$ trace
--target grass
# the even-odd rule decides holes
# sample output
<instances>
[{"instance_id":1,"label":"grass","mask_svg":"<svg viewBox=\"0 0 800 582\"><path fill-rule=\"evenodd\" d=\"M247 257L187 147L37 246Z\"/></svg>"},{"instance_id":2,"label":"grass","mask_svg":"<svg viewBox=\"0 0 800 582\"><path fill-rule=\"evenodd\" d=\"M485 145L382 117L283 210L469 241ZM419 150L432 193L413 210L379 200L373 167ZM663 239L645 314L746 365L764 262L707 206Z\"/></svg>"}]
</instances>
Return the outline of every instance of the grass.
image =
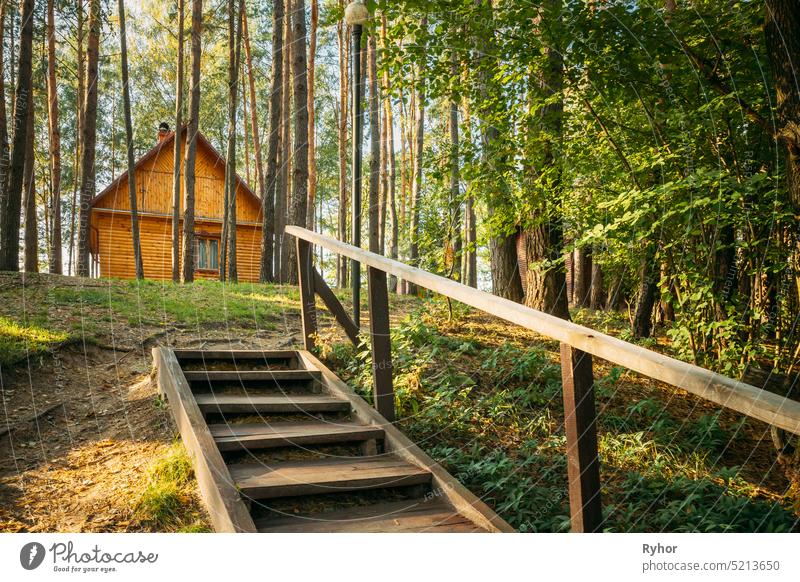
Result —
<instances>
[{"instance_id":1,"label":"grass","mask_svg":"<svg viewBox=\"0 0 800 582\"><path fill-rule=\"evenodd\" d=\"M569 521L560 368L552 343L456 305L452 321L443 302L429 301L392 331L396 403L402 429L512 525L522 531L568 531ZM608 531L694 531L779 532L799 530L800 498L787 492L788 482L774 462L774 451L764 438L765 427L671 389L663 388L597 361L595 369L605 526ZM324 354L335 369L369 401L371 397L371 369L368 351L357 355L348 344L323 345Z\"/></svg>"},{"instance_id":2,"label":"grass","mask_svg":"<svg viewBox=\"0 0 800 582\"><path fill-rule=\"evenodd\" d=\"M271 331L277 329L288 314L299 314L299 295L296 287L270 284L225 284L215 281L198 281L191 285L152 281L94 280L83 286L73 284L78 280L63 278L71 284L58 285L61 280L29 275L24 282L18 274L3 273L3 282L10 280L11 284L0 285L0 365L11 366L24 360L26 356L43 354L54 346L71 341L85 341L89 343L109 343L110 337L118 338L130 330L148 329L153 331L170 327L191 328L246 328L250 330Z\"/></svg>"},{"instance_id":3,"label":"grass","mask_svg":"<svg viewBox=\"0 0 800 582\"><path fill-rule=\"evenodd\" d=\"M144 528L162 532L199 532L212 531L199 504L191 461L182 444L178 442L172 445L163 456L153 461L152 465L148 468L144 487L135 503L134 514L136 519Z\"/></svg>"},{"instance_id":4,"label":"grass","mask_svg":"<svg viewBox=\"0 0 800 582\"><path fill-rule=\"evenodd\" d=\"M4 367L12 365L29 357L36 357L44 354L53 348L63 344L71 338L67 332L56 331L36 325L27 325L19 323L7 317L0 316L0 366Z\"/></svg>"}]
</instances>

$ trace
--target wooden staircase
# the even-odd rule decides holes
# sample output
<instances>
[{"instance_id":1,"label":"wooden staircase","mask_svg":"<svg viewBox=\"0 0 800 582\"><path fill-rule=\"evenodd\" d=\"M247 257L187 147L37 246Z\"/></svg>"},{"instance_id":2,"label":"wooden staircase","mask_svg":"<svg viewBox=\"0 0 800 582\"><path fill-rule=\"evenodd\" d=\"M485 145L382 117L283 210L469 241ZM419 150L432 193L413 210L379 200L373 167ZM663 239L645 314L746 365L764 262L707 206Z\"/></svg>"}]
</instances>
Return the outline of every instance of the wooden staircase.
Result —
<instances>
[{"instance_id":1,"label":"wooden staircase","mask_svg":"<svg viewBox=\"0 0 800 582\"><path fill-rule=\"evenodd\" d=\"M230 351L153 349L160 389L167 398L184 441L192 457L200 488L217 531L266 532L466 532L513 531L507 524L368 405L308 351Z\"/></svg>"}]
</instances>

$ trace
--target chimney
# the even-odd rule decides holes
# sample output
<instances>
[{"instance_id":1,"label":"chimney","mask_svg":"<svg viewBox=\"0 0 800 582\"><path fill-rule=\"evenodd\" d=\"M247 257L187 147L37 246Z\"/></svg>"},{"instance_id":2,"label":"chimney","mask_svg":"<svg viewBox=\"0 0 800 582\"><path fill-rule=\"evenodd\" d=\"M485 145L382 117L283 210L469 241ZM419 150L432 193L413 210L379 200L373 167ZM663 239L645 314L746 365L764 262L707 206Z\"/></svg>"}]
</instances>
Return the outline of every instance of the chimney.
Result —
<instances>
[{"instance_id":1,"label":"chimney","mask_svg":"<svg viewBox=\"0 0 800 582\"><path fill-rule=\"evenodd\" d=\"M170 134L170 128L169 123L163 122L159 124L158 133L158 143L163 142Z\"/></svg>"}]
</instances>

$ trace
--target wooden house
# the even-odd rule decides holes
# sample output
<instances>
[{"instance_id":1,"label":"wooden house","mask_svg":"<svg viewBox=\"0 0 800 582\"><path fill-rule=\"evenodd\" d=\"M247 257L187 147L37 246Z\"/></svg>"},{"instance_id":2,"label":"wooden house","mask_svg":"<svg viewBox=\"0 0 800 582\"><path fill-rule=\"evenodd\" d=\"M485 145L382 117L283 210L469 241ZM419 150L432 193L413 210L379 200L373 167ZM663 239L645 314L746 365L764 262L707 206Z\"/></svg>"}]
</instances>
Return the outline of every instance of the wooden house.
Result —
<instances>
[{"instance_id":1,"label":"wooden house","mask_svg":"<svg viewBox=\"0 0 800 582\"><path fill-rule=\"evenodd\" d=\"M171 279L172 263L173 162L175 133L162 123L156 145L135 163L135 177L144 273L147 279ZM126 171L91 201L89 242L93 275L102 277L135 278L135 269L132 239L128 176ZM225 160L202 134L198 134L197 146L195 200L195 278L217 279L219 272L224 192ZM236 181L237 266L239 281L258 281L259 277L262 222L261 200L237 174ZM181 173L181 218L183 214L183 167ZM181 133L185 148L186 127Z\"/></svg>"}]
</instances>

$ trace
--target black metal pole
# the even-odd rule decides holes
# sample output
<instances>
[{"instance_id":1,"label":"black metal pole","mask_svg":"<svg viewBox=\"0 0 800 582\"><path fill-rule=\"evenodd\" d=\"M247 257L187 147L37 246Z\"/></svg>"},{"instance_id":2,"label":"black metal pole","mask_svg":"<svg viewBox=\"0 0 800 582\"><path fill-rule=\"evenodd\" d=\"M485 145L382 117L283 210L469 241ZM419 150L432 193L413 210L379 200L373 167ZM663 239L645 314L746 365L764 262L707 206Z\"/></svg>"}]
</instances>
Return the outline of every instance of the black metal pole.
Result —
<instances>
[{"instance_id":1,"label":"black metal pole","mask_svg":"<svg viewBox=\"0 0 800 582\"><path fill-rule=\"evenodd\" d=\"M352 230L351 244L360 248L361 226L361 193L362 171L362 149L363 115L362 108L363 84L361 68L362 54L361 38L362 34L362 25L358 24L352 27L352 78L354 83L352 110L353 114L352 125L353 129L352 146L352 218L351 222ZM355 260L351 260L351 281L353 304L353 320L357 327L360 327L360 263Z\"/></svg>"}]
</instances>

